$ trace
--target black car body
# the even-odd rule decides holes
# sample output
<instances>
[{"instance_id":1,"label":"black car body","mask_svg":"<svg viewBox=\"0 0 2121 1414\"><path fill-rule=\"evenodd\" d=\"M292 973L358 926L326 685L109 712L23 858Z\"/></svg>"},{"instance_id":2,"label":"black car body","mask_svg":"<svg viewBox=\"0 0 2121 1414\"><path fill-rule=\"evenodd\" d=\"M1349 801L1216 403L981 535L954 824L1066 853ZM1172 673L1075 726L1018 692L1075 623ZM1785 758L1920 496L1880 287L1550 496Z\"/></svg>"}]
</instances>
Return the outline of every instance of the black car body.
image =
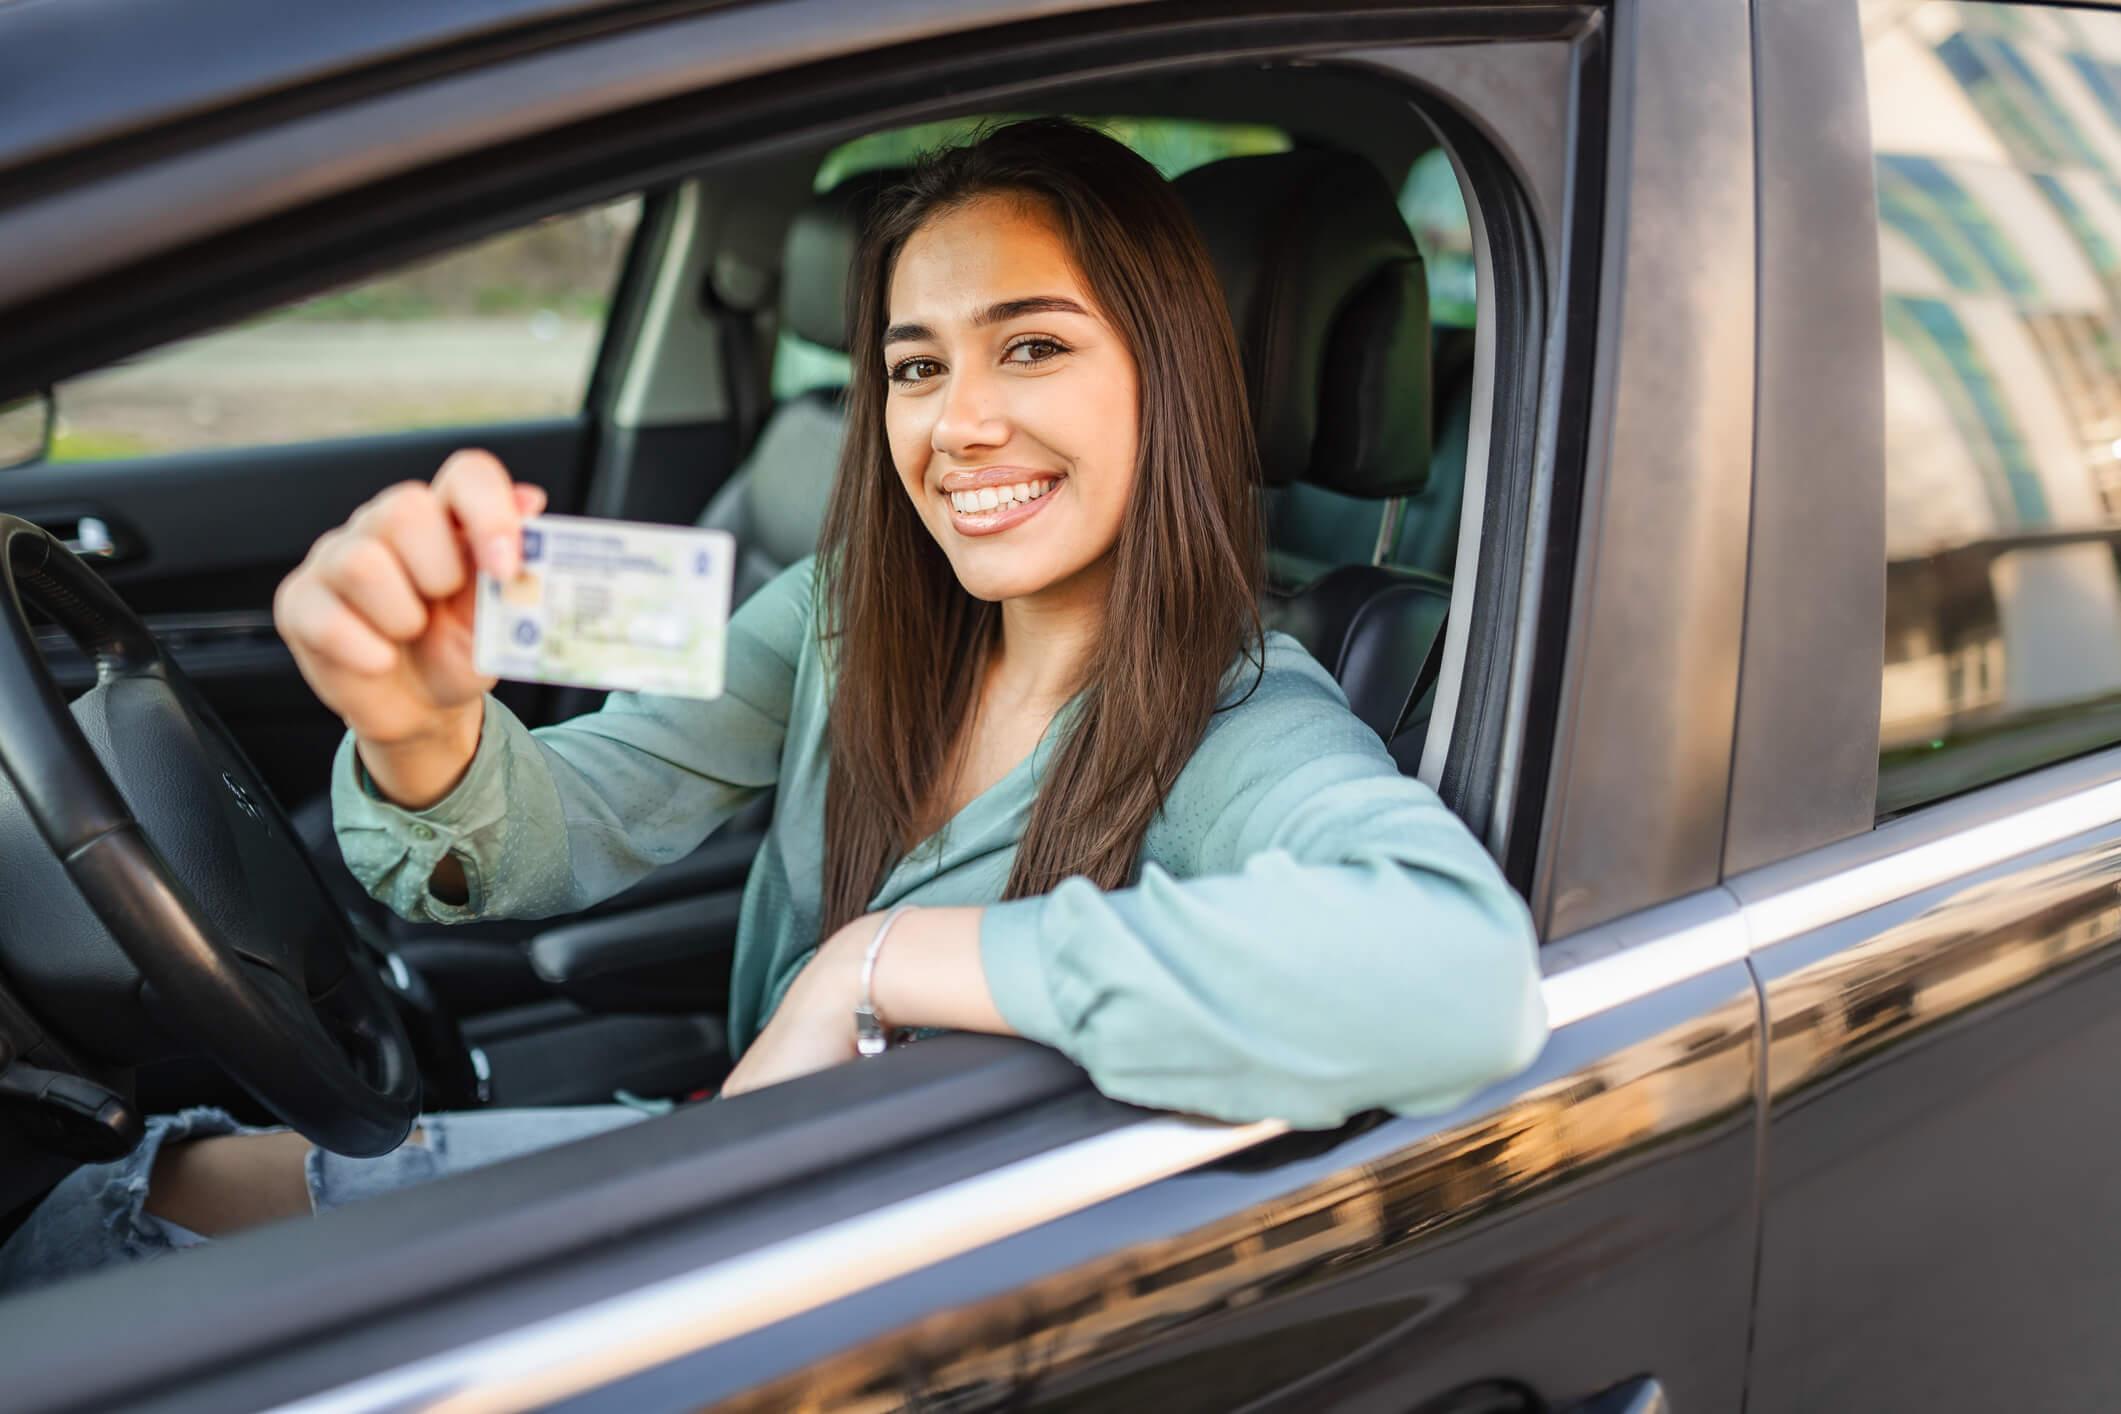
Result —
<instances>
[{"instance_id":1,"label":"black car body","mask_svg":"<svg viewBox=\"0 0 2121 1414\"><path fill-rule=\"evenodd\" d=\"M1066 1064L1028 1045L953 1038L370 1204L0 1304L0 1405L10 1410L685 1408L2094 1409L2121 1390L2099 1317L2121 1303L2112 1064L2121 1053L2121 733L2101 721L2117 516L2089 489L2121 446L2113 299L2121 298L2121 104L2115 15L2020 5L1623 0L1611 5L908 3L374 3L301 15L260 3L0 3L0 402L68 381L161 344L553 214L641 193L641 218L579 409L476 430L560 509L677 521L729 477L757 433L741 367L766 335L695 262L706 225L770 253L825 150L868 131L967 114L1053 110L1279 124L1305 145L1358 152L1391 177L1440 146L1466 197L1477 302L1446 602L1420 734L1393 742L1501 859L1539 921L1553 1038L1532 1068L1446 1116L1367 1118L1322 1135L1148 1114L1102 1099ZM338 727L308 700L263 614L273 584L320 531L468 437L449 429L0 472L0 508L66 533L161 634L281 795L313 795ZM741 852L529 945L550 968L612 934L696 933L743 871ZM654 973L569 982L568 1058L598 1053L605 1021L682 982ZM0 1213L21 1210L65 1168L24 1134L0 1128ZM22 1029L67 1000L11 977L0 1026ZM665 1016L626 1044L698 1043L699 1021ZM708 393L675 395L652 375L688 356ZM420 972L448 973L444 943L399 939ZM54 672L85 688L88 667L47 634ZM757 193L759 232L709 196ZM1994 174L2020 166L2039 229ZM520 703L537 720L581 705L547 695Z\"/></svg>"}]
</instances>

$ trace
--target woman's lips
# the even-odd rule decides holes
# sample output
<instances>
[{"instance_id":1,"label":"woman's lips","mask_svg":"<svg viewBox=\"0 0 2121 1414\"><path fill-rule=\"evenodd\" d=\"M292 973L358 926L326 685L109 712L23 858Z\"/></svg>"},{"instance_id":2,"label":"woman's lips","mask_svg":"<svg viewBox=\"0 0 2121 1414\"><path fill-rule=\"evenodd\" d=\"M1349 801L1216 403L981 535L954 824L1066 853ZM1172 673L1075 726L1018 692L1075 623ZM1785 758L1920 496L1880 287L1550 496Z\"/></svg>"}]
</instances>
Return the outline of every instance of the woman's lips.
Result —
<instances>
[{"instance_id":1,"label":"woman's lips","mask_svg":"<svg viewBox=\"0 0 2121 1414\"><path fill-rule=\"evenodd\" d=\"M1044 495L1029 501L1014 501L991 510L973 512L959 511L951 501L946 490L942 495L943 504L948 511L954 528L961 534L974 537L993 535L1014 528L1036 515L1062 491L1066 478L1056 479Z\"/></svg>"},{"instance_id":2,"label":"woman's lips","mask_svg":"<svg viewBox=\"0 0 2121 1414\"><path fill-rule=\"evenodd\" d=\"M989 466L973 470L954 470L943 473L939 479L940 490L945 494L1036 481L1057 481L1062 478L1062 473L1050 470L1004 464Z\"/></svg>"}]
</instances>

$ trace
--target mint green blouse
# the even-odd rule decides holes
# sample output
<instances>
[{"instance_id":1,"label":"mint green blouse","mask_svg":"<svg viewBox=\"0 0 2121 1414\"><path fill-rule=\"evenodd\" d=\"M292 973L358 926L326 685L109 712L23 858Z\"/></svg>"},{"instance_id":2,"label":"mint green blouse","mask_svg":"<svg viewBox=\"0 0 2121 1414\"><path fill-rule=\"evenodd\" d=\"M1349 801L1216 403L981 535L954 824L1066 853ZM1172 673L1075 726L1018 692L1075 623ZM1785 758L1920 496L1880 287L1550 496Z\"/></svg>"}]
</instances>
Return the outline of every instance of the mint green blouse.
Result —
<instances>
[{"instance_id":1,"label":"mint green blouse","mask_svg":"<svg viewBox=\"0 0 2121 1414\"><path fill-rule=\"evenodd\" d=\"M985 905L980 948L994 1003L1018 1033L1066 1052L1107 1095L1156 1108L1320 1128L1372 1107L1426 1113L1450 1107L1532 1060L1546 1032L1530 917L1483 848L1427 787L1400 774L1376 735L1351 713L1337 684L1292 638L1271 633L1258 686L1249 663L1233 671L1225 702L1146 835L1138 885L1110 892L1073 878L1043 897L999 901L1065 710L1031 755L891 870L870 905ZM730 621L724 696L712 701L617 693L599 711L533 731L490 696L475 760L453 792L427 809L408 812L363 789L349 735L333 764L335 831L349 866L373 895L406 918L442 922L565 914L609 897L657 866L682 857L762 790L779 789L773 819L744 891L732 982L731 1042L741 1053L819 944L829 675L813 625L813 564L805 560L752 596ZM464 905L445 904L427 886L438 859L457 853L470 888Z\"/></svg>"}]
</instances>

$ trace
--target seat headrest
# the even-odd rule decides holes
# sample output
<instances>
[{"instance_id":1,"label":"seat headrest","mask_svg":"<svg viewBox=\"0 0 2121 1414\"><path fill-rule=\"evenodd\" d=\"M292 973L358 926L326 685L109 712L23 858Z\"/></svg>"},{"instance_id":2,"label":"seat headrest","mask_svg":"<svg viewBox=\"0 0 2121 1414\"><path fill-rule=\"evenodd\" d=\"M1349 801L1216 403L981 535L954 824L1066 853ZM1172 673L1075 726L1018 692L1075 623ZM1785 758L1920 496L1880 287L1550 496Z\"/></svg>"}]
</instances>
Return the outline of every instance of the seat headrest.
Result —
<instances>
[{"instance_id":1,"label":"seat headrest","mask_svg":"<svg viewBox=\"0 0 2121 1414\"><path fill-rule=\"evenodd\" d=\"M795 216L784 239L780 314L783 328L807 341L844 353L848 351L847 289L859 240L878 196L905 175L903 168L891 168L856 174L815 197Z\"/></svg>"},{"instance_id":2,"label":"seat headrest","mask_svg":"<svg viewBox=\"0 0 2121 1414\"><path fill-rule=\"evenodd\" d=\"M1378 498L1419 494L1429 475L1432 400L1426 278L1421 255L1382 175L1368 162L1350 153L1308 150L1220 160L1182 174L1173 185L1191 212L1221 279L1243 354L1265 481L1272 486L1301 481L1348 495Z\"/></svg>"}]
</instances>

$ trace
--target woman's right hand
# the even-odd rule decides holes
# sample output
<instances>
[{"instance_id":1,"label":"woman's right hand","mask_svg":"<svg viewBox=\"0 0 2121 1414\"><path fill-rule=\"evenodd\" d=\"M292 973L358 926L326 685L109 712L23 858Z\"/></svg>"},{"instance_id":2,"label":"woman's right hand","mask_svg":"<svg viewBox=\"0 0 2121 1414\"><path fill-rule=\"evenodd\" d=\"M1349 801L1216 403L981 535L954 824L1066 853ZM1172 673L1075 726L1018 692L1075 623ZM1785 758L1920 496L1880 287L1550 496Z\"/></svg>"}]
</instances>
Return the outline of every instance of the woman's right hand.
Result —
<instances>
[{"instance_id":1,"label":"woman's right hand","mask_svg":"<svg viewBox=\"0 0 2121 1414\"><path fill-rule=\"evenodd\" d=\"M280 585L274 599L274 621L312 690L352 730L368 774L389 798L416 809L432 803L454 786L476 753L485 695L495 682L474 668L472 631L477 569L511 579L520 567L521 522L544 508L544 491L513 482L503 464L488 452L467 449L451 454L431 483L404 482L381 493L315 542L305 559Z\"/></svg>"}]
</instances>

